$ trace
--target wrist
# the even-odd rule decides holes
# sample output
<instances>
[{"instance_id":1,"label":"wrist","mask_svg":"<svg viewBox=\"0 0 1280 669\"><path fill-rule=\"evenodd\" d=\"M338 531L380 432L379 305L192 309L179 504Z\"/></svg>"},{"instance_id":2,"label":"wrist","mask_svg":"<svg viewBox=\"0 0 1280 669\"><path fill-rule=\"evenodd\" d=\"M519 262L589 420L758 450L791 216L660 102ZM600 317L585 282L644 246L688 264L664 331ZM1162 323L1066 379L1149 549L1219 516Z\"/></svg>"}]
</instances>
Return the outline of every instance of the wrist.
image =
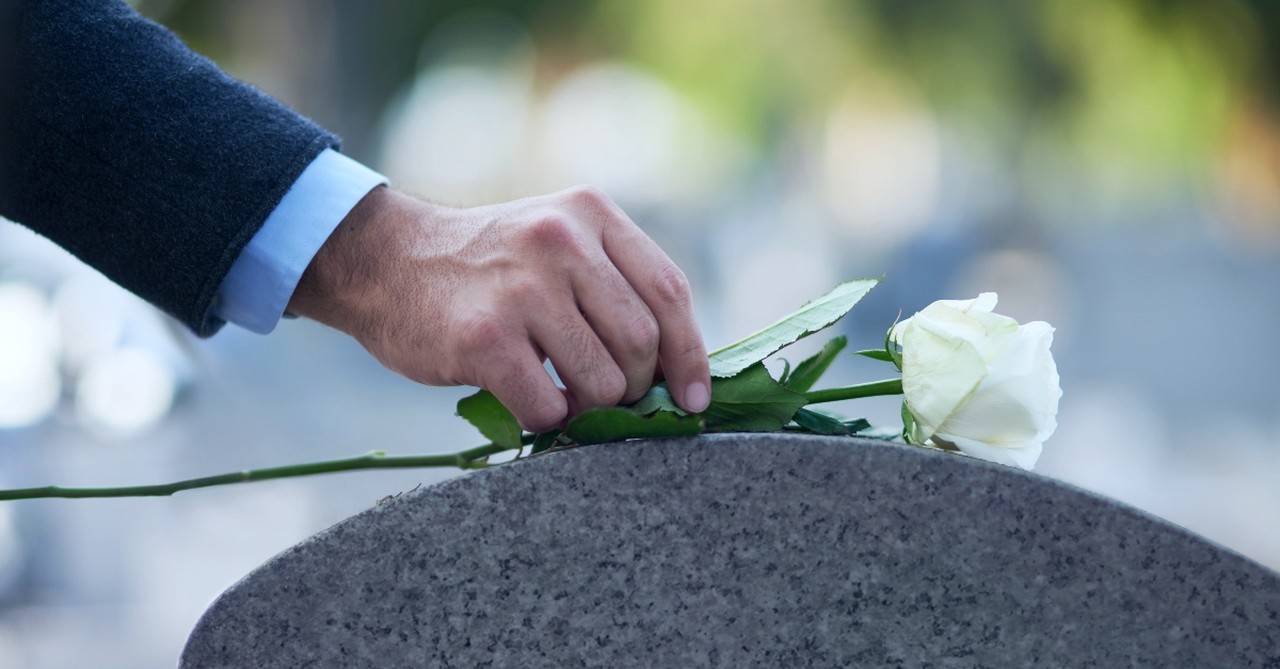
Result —
<instances>
[{"instance_id":1,"label":"wrist","mask_svg":"<svg viewBox=\"0 0 1280 669\"><path fill-rule=\"evenodd\" d=\"M388 251L385 244L395 236L388 232L404 223L404 196L380 185L366 194L338 225L306 268L288 304L289 313L317 321L351 334L358 330L375 296L376 283L372 279L376 266Z\"/></svg>"}]
</instances>

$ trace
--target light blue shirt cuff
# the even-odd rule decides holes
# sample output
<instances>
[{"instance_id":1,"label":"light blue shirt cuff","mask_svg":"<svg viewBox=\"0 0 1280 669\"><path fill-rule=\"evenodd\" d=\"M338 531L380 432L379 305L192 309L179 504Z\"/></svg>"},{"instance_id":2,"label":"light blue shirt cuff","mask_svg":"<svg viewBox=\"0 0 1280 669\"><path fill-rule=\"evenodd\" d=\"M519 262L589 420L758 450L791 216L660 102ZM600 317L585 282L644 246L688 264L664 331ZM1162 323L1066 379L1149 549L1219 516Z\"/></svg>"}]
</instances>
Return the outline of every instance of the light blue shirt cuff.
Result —
<instances>
[{"instance_id":1,"label":"light blue shirt cuff","mask_svg":"<svg viewBox=\"0 0 1280 669\"><path fill-rule=\"evenodd\" d=\"M267 334L277 326L304 271L321 247L338 225L360 200L374 188L388 182L384 176L332 149L327 149L315 158L294 183L232 266L221 286L212 306L212 315L260 334Z\"/></svg>"}]
</instances>

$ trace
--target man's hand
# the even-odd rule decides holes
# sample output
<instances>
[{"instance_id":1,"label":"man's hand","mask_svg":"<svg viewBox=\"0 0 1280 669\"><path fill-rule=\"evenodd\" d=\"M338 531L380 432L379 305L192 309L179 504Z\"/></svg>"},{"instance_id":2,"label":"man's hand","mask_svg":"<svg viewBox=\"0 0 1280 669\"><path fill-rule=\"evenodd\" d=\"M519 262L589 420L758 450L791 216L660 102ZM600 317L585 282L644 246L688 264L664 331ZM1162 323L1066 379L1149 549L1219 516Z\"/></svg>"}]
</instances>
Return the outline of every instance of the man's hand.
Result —
<instances>
[{"instance_id":1,"label":"man's hand","mask_svg":"<svg viewBox=\"0 0 1280 669\"><path fill-rule=\"evenodd\" d=\"M684 274L611 200L593 188L577 188L550 195L471 209L442 208L384 188L376 188L351 211L310 264L289 304L289 312L328 324L353 336L383 365L411 379L431 385L476 385L492 391L530 432L546 431L588 408L635 401L643 395L661 369L679 406L696 413L707 407L710 384L707 354L695 321L691 294ZM548 357L567 388L559 390L542 365Z\"/></svg>"}]
</instances>

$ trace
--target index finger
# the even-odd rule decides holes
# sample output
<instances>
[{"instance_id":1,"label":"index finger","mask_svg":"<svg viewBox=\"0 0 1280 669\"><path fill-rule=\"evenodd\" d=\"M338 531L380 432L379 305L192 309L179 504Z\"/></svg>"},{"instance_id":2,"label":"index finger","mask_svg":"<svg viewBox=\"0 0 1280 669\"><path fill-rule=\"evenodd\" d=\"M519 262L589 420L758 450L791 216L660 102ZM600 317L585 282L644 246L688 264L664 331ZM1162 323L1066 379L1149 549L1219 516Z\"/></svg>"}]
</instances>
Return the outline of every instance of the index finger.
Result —
<instances>
[{"instance_id":1,"label":"index finger","mask_svg":"<svg viewBox=\"0 0 1280 669\"><path fill-rule=\"evenodd\" d=\"M710 399L710 378L708 357L694 313L692 294L686 276L652 240L623 214L618 211L618 218L603 226L604 251L650 309L659 326L659 356L671 393L678 404L687 411L697 413L706 409Z\"/></svg>"}]
</instances>

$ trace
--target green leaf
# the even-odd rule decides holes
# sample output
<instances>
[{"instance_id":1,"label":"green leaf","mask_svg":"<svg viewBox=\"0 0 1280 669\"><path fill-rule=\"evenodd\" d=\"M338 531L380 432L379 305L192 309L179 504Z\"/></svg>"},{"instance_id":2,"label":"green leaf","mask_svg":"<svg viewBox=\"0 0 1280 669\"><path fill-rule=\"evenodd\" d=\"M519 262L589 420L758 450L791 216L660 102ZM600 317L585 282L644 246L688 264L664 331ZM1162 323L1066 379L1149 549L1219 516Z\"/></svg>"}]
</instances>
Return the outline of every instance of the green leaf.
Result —
<instances>
[{"instance_id":1,"label":"green leaf","mask_svg":"<svg viewBox=\"0 0 1280 669\"><path fill-rule=\"evenodd\" d=\"M561 430L554 429L550 431L537 434L533 442L531 450L531 454L537 454L547 450L556 445L561 434Z\"/></svg>"},{"instance_id":2,"label":"green leaf","mask_svg":"<svg viewBox=\"0 0 1280 669\"><path fill-rule=\"evenodd\" d=\"M855 352L855 354L861 356L880 361L887 362L894 362L893 356L885 349L872 349L868 350L863 350Z\"/></svg>"},{"instance_id":3,"label":"green leaf","mask_svg":"<svg viewBox=\"0 0 1280 669\"><path fill-rule=\"evenodd\" d=\"M456 414L474 425L483 435L496 445L508 448L520 448L522 431L514 415L489 391L481 390L475 394L462 399L457 403Z\"/></svg>"},{"instance_id":4,"label":"green leaf","mask_svg":"<svg viewBox=\"0 0 1280 669\"><path fill-rule=\"evenodd\" d=\"M889 357L889 361L893 363L900 373L903 365L901 349L892 338L892 333L898 322L896 319L894 325L890 327L885 336L885 354Z\"/></svg>"},{"instance_id":5,"label":"green leaf","mask_svg":"<svg viewBox=\"0 0 1280 669\"><path fill-rule=\"evenodd\" d=\"M803 428L816 434L842 436L851 434L850 430L838 419L810 409L800 408L793 417L794 422Z\"/></svg>"},{"instance_id":6,"label":"green leaf","mask_svg":"<svg viewBox=\"0 0 1280 669\"><path fill-rule=\"evenodd\" d=\"M789 389L802 393L810 390L813 386L827 370L839 354L847 345L847 338L843 336L838 336L829 341L820 352L800 363L791 375L782 382Z\"/></svg>"},{"instance_id":7,"label":"green leaf","mask_svg":"<svg viewBox=\"0 0 1280 669\"><path fill-rule=\"evenodd\" d=\"M788 389L773 379L762 363L755 363L735 376L728 378L713 378L711 403L703 413L708 431L747 431L764 432L781 430L807 401L805 395Z\"/></svg>"},{"instance_id":8,"label":"green leaf","mask_svg":"<svg viewBox=\"0 0 1280 669\"><path fill-rule=\"evenodd\" d=\"M660 411L668 412L683 416L689 414L679 407L674 401L665 382L654 385L648 390L645 396L635 403L627 407L632 412L642 416L648 416Z\"/></svg>"},{"instance_id":9,"label":"green leaf","mask_svg":"<svg viewBox=\"0 0 1280 669\"><path fill-rule=\"evenodd\" d=\"M873 429L868 420L864 418L859 419L847 420L843 422L844 426L852 434L858 434L867 431ZM899 436L896 431L892 433L891 438L895 438Z\"/></svg>"},{"instance_id":10,"label":"green leaf","mask_svg":"<svg viewBox=\"0 0 1280 669\"><path fill-rule=\"evenodd\" d=\"M700 417L692 415L680 416L670 412L660 411L650 416L639 416L626 408L592 408L572 420L566 428L565 434L580 444L595 444L631 438L646 438L699 435L703 430L703 422Z\"/></svg>"},{"instance_id":11,"label":"green leaf","mask_svg":"<svg viewBox=\"0 0 1280 669\"><path fill-rule=\"evenodd\" d=\"M781 349L808 335L827 327L841 318L878 283L880 279L859 279L842 283L827 294L811 302L766 328L739 341L714 351L710 355L711 376L718 378L732 377Z\"/></svg>"},{"instance_id":12,"label":"green leaf","mask_svg":"<svg viewBox=\"0 0 1280 669\"><path fill-rule=\"evenodd\" d=\"M779 382L784 385L788 385L788 384L792 369L789 360L783 359L782 360L784 366L782 372L778 378Z\"/></svg>"}]
</instances>

